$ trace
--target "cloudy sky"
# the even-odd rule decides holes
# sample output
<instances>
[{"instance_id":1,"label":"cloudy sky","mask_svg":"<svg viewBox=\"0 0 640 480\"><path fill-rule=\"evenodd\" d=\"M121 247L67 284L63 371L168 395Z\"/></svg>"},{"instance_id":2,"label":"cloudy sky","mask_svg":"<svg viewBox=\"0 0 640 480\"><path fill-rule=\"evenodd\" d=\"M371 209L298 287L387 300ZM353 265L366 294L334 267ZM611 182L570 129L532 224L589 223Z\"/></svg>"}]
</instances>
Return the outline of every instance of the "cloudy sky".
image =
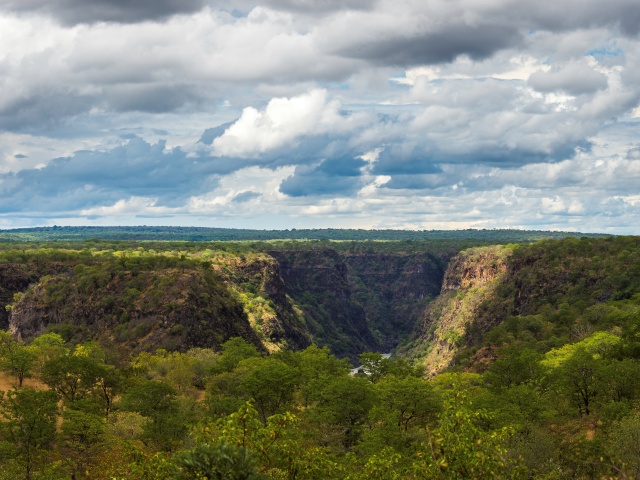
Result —
<instances>
[{"instance_id":1,"label":"cloudy sky","mask_svg":"<svg viewBox=\"0 0 640 480\"><path fill-rule=\"evenodd\" d=\"M87 0L0 0L0 228L51 225L181 225L277 229L334 227L436 229L471 228L519 228L640 234L640 3L636 0L557 0L543 4L534 0Z\"/></svg>"}]
</instances>

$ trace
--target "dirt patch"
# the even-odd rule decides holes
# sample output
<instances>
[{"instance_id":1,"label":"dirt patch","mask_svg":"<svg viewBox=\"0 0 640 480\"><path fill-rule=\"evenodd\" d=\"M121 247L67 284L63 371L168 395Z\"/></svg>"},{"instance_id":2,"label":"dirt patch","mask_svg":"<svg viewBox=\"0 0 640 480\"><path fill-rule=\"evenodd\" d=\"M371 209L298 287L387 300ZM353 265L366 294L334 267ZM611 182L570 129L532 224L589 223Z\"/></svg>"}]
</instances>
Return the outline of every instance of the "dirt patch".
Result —
<instances>
[{"instance_id":1,"label":"dirt patch","mask_svg":"<svg viewBox=\"0 0 640 480\"><path fill-rule=\"evenodd\" d=\"M17 387L18 382L16 378L4 372L0 372L0 391L7 391L13 389L15 385ZM23 386L31 387L38 389L49 389L46 385L37 379L33 378L28 378L23 380Z\"/></svg>"}]
</instances>

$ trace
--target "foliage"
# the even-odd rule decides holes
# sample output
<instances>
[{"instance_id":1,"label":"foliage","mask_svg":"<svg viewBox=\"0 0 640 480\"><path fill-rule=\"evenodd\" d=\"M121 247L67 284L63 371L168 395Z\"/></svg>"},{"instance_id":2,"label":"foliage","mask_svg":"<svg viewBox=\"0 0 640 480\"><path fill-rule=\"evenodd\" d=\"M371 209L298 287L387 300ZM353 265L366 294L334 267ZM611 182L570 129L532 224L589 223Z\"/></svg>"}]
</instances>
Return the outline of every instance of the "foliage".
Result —
<instances>
[{"instance_id":1,"label":"foliage","mask_svg":"<svg viewBox=\"0 0 640 480\"><path fill-rule=\"evenodd\" d=\"M21 389L15 389L4 393L0 399L0 415L3 420L2 427L2 435L14 449L13 454L22 461L24 477L27 480L31 478L33 469L41 453L52 444L56 435L56 416L58 412L56 393L49 391L40 391L26 387Z\"/></svg>"}]
</instances>

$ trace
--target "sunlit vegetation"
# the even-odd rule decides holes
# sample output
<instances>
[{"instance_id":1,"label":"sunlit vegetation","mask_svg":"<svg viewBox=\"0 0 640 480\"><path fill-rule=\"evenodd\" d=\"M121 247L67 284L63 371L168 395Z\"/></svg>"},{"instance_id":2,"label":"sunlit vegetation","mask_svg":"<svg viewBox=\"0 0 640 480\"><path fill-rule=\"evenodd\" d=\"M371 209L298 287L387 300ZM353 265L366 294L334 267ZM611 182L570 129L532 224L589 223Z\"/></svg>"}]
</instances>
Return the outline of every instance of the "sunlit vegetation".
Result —
<instances>
[{"instance_id":1,"label":"sunlit vegetation","mask_svg":"<svg viewBox=\"0 0 640 480\"><path fill-rule=\"evenodd\" d=\"M564 239L467 251L452 261L455 245L433 252L410 242L270 242L258 243L100 242L45 244L4 244L0 250L1 290L6 316L26 322L0 334L0 479L9 479L255 479L566 479L638 478L640 474L640 240L636 237ZM451 359L436 372L424 372L421 360L350 350L359 367L356 371L343 353L359 343L384 343L383 316L371 321L369 312L382 307L395 312L411 312L408 297L433 309L430 319L456 319L456 326L433 325L430 334L452 350ZM429 268L443 279L450 293L413 297L411 272ZM372 338L353 341L331 311L337 305L351 305L350 329L360 315ZM409 352L424 352L419 324ZM380 286L383 276L398 282L399 288ZM383 303L384 299L404 292L401 302Z\"/></svg>"}]
</instances>

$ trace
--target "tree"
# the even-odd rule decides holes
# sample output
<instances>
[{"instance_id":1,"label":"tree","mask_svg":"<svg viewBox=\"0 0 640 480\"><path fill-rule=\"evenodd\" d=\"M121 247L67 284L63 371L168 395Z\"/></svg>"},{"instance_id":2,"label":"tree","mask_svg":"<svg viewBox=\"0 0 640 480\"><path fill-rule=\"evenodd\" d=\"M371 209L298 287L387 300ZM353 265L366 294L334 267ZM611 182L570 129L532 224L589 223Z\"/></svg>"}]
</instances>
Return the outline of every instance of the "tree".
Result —
<instances>
[{"instance_id":1,"label":"tree","mask_svg":"<svg viewBox=\"0 0 640 480\"><path fill-rule=\"evenodd\" d=\"M313 345L304 350L295 352L286 351L277 356L284 361L295 368L299 373L300 390L304 407L308 406L311 396L313 396L316 382L321 379L325 379L333 377L347 376L351 368L348 359L339 359L330 353L327 347L320 348L315 345Z\"/></svg>"},{"instance_id":2,"label":"tree","mask_svg":"<svg viewBox=\"0 0 640 480\"><path fill-rule=\"evenodd\" d=\"M619 478L635 479L640 478L640 417L636 412L615 423L609 434L609 440L605 447Z\"/></svg>"},{"instance_id":3,"label":"tree","mask_svg":"<svg viewBox=\"0 0 640 480\"><path fill-rule=\"evenodd\" d=\"M392 420L398 428L407 431L410 426L417 424L424 425L430 419L434 419L440 407L438 399L431 385L423 379L410 376L403 378L389 376L375 386L379 396L379 409L384 412L383 417Z\"/></svg>"},{"instance_id":4,"label":"tree","mask_svg":"<svg viewBox=\"0 0 640 480\"><path fill-rule=\"evenodd\" d=\"M104 439L106 427L104 419L101 415L73 408L67 408L64 412L63 416L62 431L62 439L64 446L64 450L66 457L71 459L75 462L77 470L81 472L85 470L86 465L97 454Z\"/></svg>"},{"instance_id":5,"label":"tree","mask_svg":"<svg viewBox=\"0 0 640 480\"><path fill-rule=\"evenodd\" d=\"M240 337L233 337L222 344L222 350L221 355L213 367L215 373L230 372L235 369L242 360L253 357L260 357L260 354L255 346L247 342Z\"/></svg>"},{"instance_id":6,"label":"tree","mask_svg":"<svg viewBox=\"0 0 640 480\"><path fill-rule=\"evenodd\" d=\"M318 402L315 409L314 415L318 421L337 426L341 431L341 442L346 450L350 450L359 439L362 433L362 428L368 417L369 412L375 403L376 397L372 384L368 380L358 377L347 377L329 379L325 385L317 385L317 396Z\"/></svg>"},{"instance_id":7,"label":"tree","mask_svg":"<svg viewBox=\"0 0 640 480\"><path fill-rule=\"evenodd\" d=\"M122 373L112 365L102 364L104 365L98 365L96 371L96 387L93 393L100 401L104 405L105 418L108 418L113 408L113 403L116 396L120 394L123 388L124 380Z\"/></svg>"},{"instance_id":8,"label":"tree","mask_svg":"<svg viewBox=\"0 0 640 480\"><path fill-rule=\"evenodd\" d=\"M557 368L557 372L561 389L577 407L581 415L590 415L594 400L599 391L599 365L598 360L594 359L594 356L583 348L578 348L574 353Z\"/></svg>"},{"instance_id":9,"label":"tree","mask_svg":"<svg viewBox=\"0 0 640 480\"><path fill-rule=\"evenodd\" d=\"M490 365L484 375L485 381L493 390L497 390L527 383L535 383L541 380L543 373L543 368L540 363L543 356L535 351L525 348L520 345L513 344L500 349L498 359Z\"/></svg>"},{"instance_id":10,"label":"tree","mask_svg":"<svg viewBox=\"0 0 640 480\"><path fill-rule=\"evenodd\" d=\"M488 479L524 478L524 471L517 461L510 459L507 454L507 442L512 433L511 428L505 428L495 431L487 431L480 425L488 423L486 412L473 410L464 392L457 390L449 393L449 398L445 400L439 426L429 440L424 464L416 463L414 466L415 472L423 477L445 480Z\"/></svg>"},{"instance_id":11,"label":"tree","mask_svg":"<svg viewBox=\"0 0 640 480\"><path fill-rule=\"evenodd\" d=\"M42 372L42 379L46 384L57 392L65 400L71 403L87 396L95 386L99 374L98 371L99 364L96 360L88 356L66 355L49 360L44 366Z\"/></svg>"},{"instance_id":12,"label":"tree","mask_svg":"<svg viewBox=\"0 0 640 480\"><path fill-rule=\"evenodd\" d=\"M19 386L22 387L24 378L29 376L33 367L36 357L32 351L21 342L17 341L13 335L5 331L0 331L0 368L12 375L16 376Z\"/></svg>"},{"instance_id":13,"label":"tree","mask_svg":"<svg viewBox=\"0 0 640 480\"><path fill-rule=\"evenodd\" d=\"M52 391L41 391L26 387L21 389L16 389L7 392L0 397L0 415L4 420L2 427L3 431L14 446L17 454L24 462L25 479L29 480L39 452L53 442L56 434L56 420L58 411L56 394Z\"/></svg>"},{"instance_id":14,"label":"tree","mask_svg":"<svg viewBox=\"0 0 640 480\"><path fill-rule=\"evenodd\" d=\"M154 380L142 382L134 387L124 396L120 405L122 409L138 413L150 419L144 426L143 438L148 442L156 442L161 448L171 451L186 433L186 423L182 417L177 391L167 383Z\"/></svg>"},{"instance_id":15,"label":"tree","mask_svg":"<svg viewBox=\"0 0 640 480\"><path fill-rule=\"evenodd\" d=\"M31 351L30 348L20 344L16 344L5 356L2 362L3 369L17 378L19 387L22 387L24 379L30 376L33 366L36 360L36 354Z\"/></svg>"},{"instance_id":16,"label":"tree","mask_svg":"<svg viewBox=\"0 0 640 480\"><path fill-rule=\"evenodd\" d=\"M262 423L266 425L268 417L280 411L285 405L291 401L298 378L296 370L288 365L276 359L269 358L265 359L261 359L255 368L251 370L242 382L242 386L248 397L253 399L255 407L259 413Z\"/></svg>"},{"instance_id":17,"label":"tree","mask_svg":"<svg viewBox=\"0 0 640 480\"><path fill-rule=\"evenodd\" d=\"M211 479L240 480L257 480L263 477L257 473L257 461L252 451L245 447L228 443L223 441L212 444L200 444L192 449L177 456L175 460L177 465L182 470L178 478L189 479Z\"/></svg>"},{"instance_id":18,"label":"tree","mask_svg":"<svg viewBox=\"0 0 640 480\"><path fill-rule=\"evenodd\" d=\"M29 347L36 355L35 369L39 374L47 362L55 358L58 358L68 353L64 340L58 333L46 333L36 338L30 343Z\"/></svg>"}]
</instances>

